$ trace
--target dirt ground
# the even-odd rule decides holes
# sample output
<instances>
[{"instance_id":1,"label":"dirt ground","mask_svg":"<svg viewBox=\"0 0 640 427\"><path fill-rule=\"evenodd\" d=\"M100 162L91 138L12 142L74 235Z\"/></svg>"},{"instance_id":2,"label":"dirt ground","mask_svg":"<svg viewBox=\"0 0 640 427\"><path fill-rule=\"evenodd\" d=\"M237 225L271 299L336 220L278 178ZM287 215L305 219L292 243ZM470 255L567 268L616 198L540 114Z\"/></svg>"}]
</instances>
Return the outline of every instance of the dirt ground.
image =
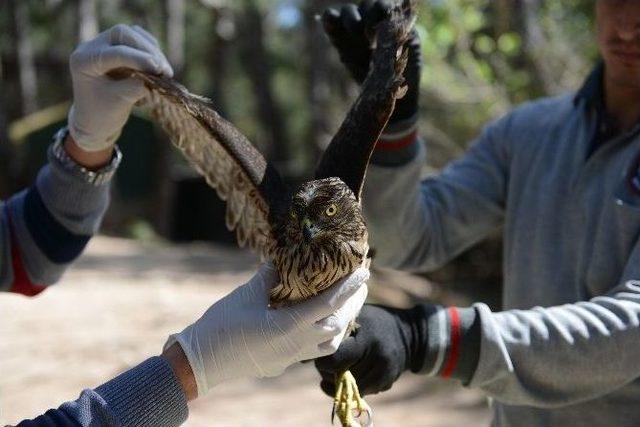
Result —
<instances>
[{"instance_id":1,"label":"dirt ground","mask_svg":"<svg viewBox=\"0 0 640 427\"><path fill-rule=\"evenodd\" d=\"M257 259L249 253L223 247L204 245L169 246L157 243L141 243L127 240L100 237L93 239L85 253L59 284L33 299L15 295L0 295L0 426L34 416L67 400L75 399L83 388L94 387L152 355L158 354L168 334L179 330L194 320L213 302L250 277L257 264ZM311 365L294 365L280 378L259 380L241 380L222 385L191 405L188 426L329 426L331 400L318 389L319 378ZM374 410L376 426L473 426L488 425L489 415L485 399L477 391L463 389L452 382L405 375L389 392L367 398Z\"/></svg>"}]
</instances>

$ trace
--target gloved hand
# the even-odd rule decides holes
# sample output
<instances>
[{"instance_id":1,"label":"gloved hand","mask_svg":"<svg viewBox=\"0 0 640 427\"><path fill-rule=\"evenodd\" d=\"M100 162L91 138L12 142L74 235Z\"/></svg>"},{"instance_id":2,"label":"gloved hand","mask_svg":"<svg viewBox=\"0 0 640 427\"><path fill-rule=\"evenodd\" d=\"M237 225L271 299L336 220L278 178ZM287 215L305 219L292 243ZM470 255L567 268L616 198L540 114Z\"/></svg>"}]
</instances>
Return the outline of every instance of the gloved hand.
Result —
<instances>
[{"instance_id":1,"label":"gloved hand","mask_svg":"<svg viewBox=\"0 0 640 427\"><path fill-rule=\"evenodd\" d=\"M339 10L335 8L329 8L323 13L322 20L325 31L338 52L341 60L358 84L363 82L369 70L372 50L372 37L376 25L387 16L395 0L363 0L357 8L354 4L343 5ZM421 56L420 41L415 28L406 44L408 51L408 62L404 72L405 81L408 85L408 91L406 95L397 101L394 111L389 121L390 125L414 118L418 111L418 101L421 65Z\"/></svg>"},{"instance_id":2,"label":"gloved hand","mask_svg":"<svg viewBox=\"0 0 640 427\"><path fill-rule=\"evenodd\" d=\"M424 311L421 306L406 310L366 304L357 319L359 327L352 336L346 338L338 350L332 355L315 360L315 365L322 378L320 386L324 392L331 396L335 395L335 375L349 369L357 381L360 392L364 394L372 394L388 390L404 371L410 369L417 373L422 367L425 356L427 335L424 320Z\"/></svg>"},{"instance_id":3,"label":"gloved hand","mask_svg":"<svg viewBox=\"0 0 640 427\"><path fill-rule=\"evenodd\" d=\"M120 134L134 104L146 95L146 90L142 82L133 78L114 80L106 76L107 72L116 68L125 67L162 75L169 77L173 76L173 70L154 37L138 26L130 26L119 24L100 34L93 39L79 45L70 56L70 67L73 86L73 103L68 116L68 122L70 133L77 145L86 151L92 152L106 149L113 145Z\"/></svg>"},{"instance_id":4,"label":"gloved hand","mask_svg":"<svg viewBox=\"0 0 640 427\"><path fill-rule=\"evenodd\" d=\"M270 377L279 375L290 365L296 362L328 355L335 352L343 338L348 324L355 318L367 295L366 281L369 276L368 270L360 268L323 293L297 305L275 309L268 308L268 291L277 283L278 275L272 264L268 263L261 266L256 275L245 285L241 286L209 308L202 317L179 333L171 336L165 345L165 350L177 341L183 349L195 377L199 396L203 395L213 386L226 380L241 377Z\"/></svg>"},{"instance_id":5,"label":"gloved hand","mask_svg":"<svg viewBox=\"0 0 640 427\"><path fill-rule=\"evenodd\" d=\"M315 360L315 365L322 378L321 389L330 396L334 395L336 375L349 369L357 381L360 391L364 394L371 394L388 390L404 371L409 370L415 373L424 373L428 375L439 375L445 378L455 378L466 382L470 380L478 364L480 345L480 321L474 307L461 308L451 307L446 309L432 304L420 304L410 309L402 309L373 305L365 305L357 319L360 326L351 337L346 338L335 354Z\"/></svg>"}]
</instances>

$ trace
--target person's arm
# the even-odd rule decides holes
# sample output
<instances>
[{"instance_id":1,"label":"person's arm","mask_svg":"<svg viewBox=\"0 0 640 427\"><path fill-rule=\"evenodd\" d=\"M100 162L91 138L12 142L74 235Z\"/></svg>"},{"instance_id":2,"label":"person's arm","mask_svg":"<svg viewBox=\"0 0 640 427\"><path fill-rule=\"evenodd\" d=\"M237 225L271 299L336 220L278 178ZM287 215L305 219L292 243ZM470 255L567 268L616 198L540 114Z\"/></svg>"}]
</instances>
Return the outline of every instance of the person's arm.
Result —
<instances>
[{"instance_id":1,"label":"person's arm","mask_svg":"<svg viewBox=\"0 0 640 427\"><path fill-rule=\"evenodd\" d=\"M347 276L323 293L295 306L272 309L268 307L268 292L278 281L278 276L273 265L265 264L251 280L211 306L202 317L179 333L170 337L161 356L151 358L93 390L85 389L77 400L66 403L31 420L24 420L18 425L23 427L76 426L99 426L174 427L184 422L188 415L187 402L207 393L209 389L222 382L241 377L268 377L280 375L290 364L334 353L343 338L348 326L362 306L367 294L366 281L370 275L366 269L359 269Z\"/></svg>"},{"instance_id":2,"label":"person's arm","mask_svg":"<svg viewBox=\"0 0 640 427\"><path fill-rule=\"evenodd\" d=\"M190 382L186 369L189 369L183 354L180 360L179 349L173 347L170 351L165 351L162 356L150 358L95 389L85 389L75 401L66 402L56 409L51 409L36 418L20 421L18 427L91 427L95 426L110 427L146 426L151 427L173 427L181 425L188 417L187 399L194 394L188 394L184 386Z\"/></svg>"},{"instance_id":3,"label":"person's arm","mask_svg":"<svg viewBox=\"0 0 640 427\"><path fill-rule=\"evenodd\" d=\"M347 340L335 354L316 362L323 379L322 388L329 393L333 390L333 374L349 368L366 392L373 393L387 389L404 370L460 379L464 384L482 389L497 400L508 404L541 407L560 407L603 396L639 378L640 330L640 241L628 261L619 285L607 294L587 301L546 308L537 307L527 310L511 310L493 313L484 303L468 308L444 308L425 304L409 310L365 307L358 321L363 327L362 332Z\"/></svg>"},{"instance_id":4,"label":"person's arm","mask_svg":"<svg viewBox=\"0 0 640 427\"><path fill-rule=\"evenodd\" d=\"M69 265L83 250L90 238L98 229L109 202L109 190L111 178L119 162L119 157L114 157L111 149L102 155L97 163L80 163L90 159L77 154L76 166L61 160L65 157L55 156L53 146L48 151L48 163L39 173L34 186L13 196L0 206L0 289L30 296L36 295L58 280ZM90 167L94 166L93 170L106 178L99 182L90 182L85 175L79 172L79 167ZM74 143L67 141L62 148L66 148Z\"/></svg>"},{"instance_id":5,"label":"person's arm","mask_svg":"<svg viewBox=\"0 0 640 427\"><path fill-rule=\"evenodd\" d=\"M503 222L506 191L508 183L508 143L503 135L509 116L488 126L463 157L451 163L438 175L421 181L421 174L424 163L425 151L421 144L417 147L415 157L405 164L394 166L370 165L363 193L363 207L370 235L370 246L376 249L376 261L383 265L399 269L415 271L428 271L438 268L463 251L484 238Z\"/></svg>"},{"instance_id":6,"label":"person's arm","mask_svg":"<svg viewBox=\"0 0 640 427\"><path fill-rule=\"evenodd\" d=\"M510 404L549 407L566 405L602 396L640 378L640 365L637 358L640 350L640 240L631 255L618 285L605 295L596 297L588 301L547 308L536 307L529 310L515 310L493 313L484 305L476 305L481 325L479 365L469 385L481 388L497 399Z\"/></svg>"},{"instance_id":7,"label":"person's arm","mask_svg":"<svg viewBox=\"0 0 640 427\"><path fill-rule=\"evenodd\" d=\"M368 225L371 247L376 250L376 262L382 265L409 270L430 270L440 266L487 235L502 222L508 175L508 152L504 129L508 118L488 127L463 158L453 163L439 176L420 182L425 156L424 148L417 136L419 86L421 70L421 53L418 35L415 30L407 43L408 61L404 76L408 89L406 95L397 101L394 111L372 155L363 194L363 206ZM366 36L373 33L372 29L388 12L393 2L389 0L361 1L359 6L347 4L338 9L330 8L325 11L322 19L326 33L337 50L341 60L357 82L361 83L368 72L372 42Z\"/></svg>"},{"instance_id":8,"label":"person's arm","mask_svg":"<svg viewBox=\"0 0 640 427\"><path fill-rule=\"evenodd\" d=\"M35 295L57 281L72 261L80 254L90 238L97 231L109 201L109 184L120 157L114 145L135 103L147 94L142 82L135 79L112 80L105 74L113 68L126 67L172 76L172 70L153 36L137 26L118 25L77 47L70 57L70 67L73 84L73 103L68 116L68 135L60 135L57 142L48 150L49 163L40 172L34 185L0 205L0 290L7 290L28 295Z\"/></svg>"}]
</instances>

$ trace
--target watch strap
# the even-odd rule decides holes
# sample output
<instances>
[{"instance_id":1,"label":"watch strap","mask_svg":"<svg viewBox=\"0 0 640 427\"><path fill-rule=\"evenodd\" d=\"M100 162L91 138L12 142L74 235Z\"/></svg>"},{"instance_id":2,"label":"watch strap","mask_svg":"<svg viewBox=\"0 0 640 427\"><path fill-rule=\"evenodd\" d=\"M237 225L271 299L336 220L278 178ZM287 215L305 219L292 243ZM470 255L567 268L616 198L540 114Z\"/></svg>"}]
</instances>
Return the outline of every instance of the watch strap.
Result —
<instances>
[{"instance_id":1,"label":"watch strap","mask_svg":"<svg viewBox=\"0 0 640 427\"><path fill-rule=\"evenodd\" d=\"M53 143L50 148L50 158L58 163L62 168L84 180L85 182L94 186L101 186L111 181L122 159L122 154L118 147L114 146L113 154L109 163L100 169L93 171L77 163L74 159L70 157L64 147L64 143L69 133L69 128L66 126L56 132L53 138Z\"/></svg>"}]
</instances>

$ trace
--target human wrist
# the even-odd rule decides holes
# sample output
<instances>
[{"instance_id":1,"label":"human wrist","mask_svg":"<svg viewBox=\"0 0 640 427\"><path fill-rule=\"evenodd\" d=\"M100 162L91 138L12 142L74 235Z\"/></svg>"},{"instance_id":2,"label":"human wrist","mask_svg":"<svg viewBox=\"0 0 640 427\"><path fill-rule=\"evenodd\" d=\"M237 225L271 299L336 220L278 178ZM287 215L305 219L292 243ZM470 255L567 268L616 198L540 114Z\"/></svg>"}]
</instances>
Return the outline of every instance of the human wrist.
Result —
<instances>
[{"instance_id":1,"label":"human wrist","mask_svg":"<svg viewBox=\"0 0 640 427\"><path fill-rule=\"evenodd\" d=\"M183 390L188 401L192 401L198 397L197 385L193 371L182 348L178 342L174 342L173 344L163 350L161 356L168 362Z\"/></svg>"},{"instance_id":2,"label":"human wrist","mask_svg":"<svg viewBox=\"0 0 640 427\"><path fill-rule=\"evenodd\" d=\"M63 127L53 136L53 142L49 148L48 153L49 161L53 168L73 177L93 187L99 187L107 185L113 177L122 159L122 154L117 147L113 147L109 161L100 167L90 168L86 167L76 159L79 155L81 162L83 154L78 152L80 149L72 144L67 145L69 132L68 127ZM87 163L96 165L103 163L103 159L96 156L89 155L93 158ZM68 150L71 150L72 154L69 154ZM71 155L76 154L76 158Z\"/></svg>"},{"instance_id":3,"label":"human wrist","mask_svg":"<svg viewBox=\"0 0 640 427\"><path fill-rule=\"evenodd\" d=\"M210 388L223 381L219 377L223 370L219 369L212 371L207 370L208 365L205 355L201 350L199 336L202 331L204 336L208 336L209 332L200 330L202 318L201 318L178 333L171 334L168 338L163 347L163 354L174 352L173 355L183 371L185 371L184 367L188 367L188 372L181 372L186 382L185 387L189 388L191 393L195 394L194 398L200 397L206 395ZM211 349L211 344L207 346Z\"/></svg>"},{"instance_id":4,"label":"human wrist","mask_svg":"<svg viewBox=\"0 0 640 427\"><path fill-rule=\"evenodd\" d=\"M413 352L411 368L412 372L447 378L455 378L468 383L476 369L479 357L480 345L480 320L474 307L461 308L455 307L443 307L430 304L420 304L412 309L416 333L419 339L415 341L416 346Z\"/></svg>"},{"instance_id":5,"label":"human wrist","mask_svg":"<svg viewBox=\"0 0 640 427\"><path fill-rule=\"evenodd\" d=\"M114 146L112 145L100 150L94 151L88 151L79 146L70 133L69 133L63 142L64 150L76 163L90 171L97 171L110 163L114 150Z\"/></svg>"}]
</instances>

